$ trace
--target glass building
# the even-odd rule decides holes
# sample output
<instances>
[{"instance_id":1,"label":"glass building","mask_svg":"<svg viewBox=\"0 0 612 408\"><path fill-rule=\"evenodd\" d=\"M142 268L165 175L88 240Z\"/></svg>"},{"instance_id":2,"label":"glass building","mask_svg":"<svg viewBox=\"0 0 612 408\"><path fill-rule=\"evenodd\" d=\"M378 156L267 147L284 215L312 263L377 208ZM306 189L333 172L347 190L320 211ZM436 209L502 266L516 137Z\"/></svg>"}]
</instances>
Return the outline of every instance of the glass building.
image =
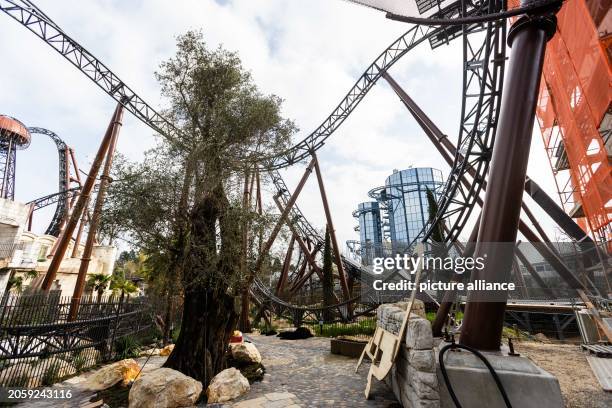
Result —
<instances>
[{"instance_id":1,"label":"glass building","mask_svg":"<svg viewBox=\"0 0 612 408\"><path fill-rule=\"evenodd\" d=\"M369 264L372 258L379 255L383 240L382 224L380 206L377 201L360 203L357 210L353 212L353 216L359 220L360 246L361 257L364 264Z\"/></svg>"},{"instance_id":2,"label":"glass building","mask_svg":"<svg viewBox=\"0 0 612 408\"><path fill-rule=\"evenodd\" d=\"M429 207L427 197L427 190L431 190L437 201L439 192L443 184L442 171L431 168L410 168L402 171L396 171L386 179L384 189L380 193L381 199L385 201L388 214L390 239L393 244L410 243L418 237L429 218Z\"/></svg>"}]
</instances>

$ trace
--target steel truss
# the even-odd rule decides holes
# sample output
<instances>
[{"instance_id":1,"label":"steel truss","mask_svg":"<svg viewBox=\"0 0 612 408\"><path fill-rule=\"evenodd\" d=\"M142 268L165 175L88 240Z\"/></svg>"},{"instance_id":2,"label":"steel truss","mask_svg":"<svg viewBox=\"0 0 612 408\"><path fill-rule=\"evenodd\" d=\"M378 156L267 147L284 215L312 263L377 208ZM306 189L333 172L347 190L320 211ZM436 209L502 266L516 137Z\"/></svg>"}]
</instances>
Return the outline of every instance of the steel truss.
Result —
<instances>
[{"instance_id":1,"label":"steel truss","mask_svg":"<svg viewBox=\"0 0 612 408\"><path fill-rule=\"evenodd\" d=\"M461 121L457 146L465 160L456 155L450 176L444 188L439 205L439 211L433 223L424 229L421 240L427 239L438 222L446 222L451 224L447 240L454 240L463 228L482 186L488 167L501 96L505 58L505 20L469 24L462 27L464 56L463 97ZM0 9L32 32L52 47L134 115L154 130L165 136L181 134L179 130L159 114L101 62L66 34L47 16L30 1L22 0L0 0ZM386 70L412 49L426 40L435 41L443 37L454 38L448 27L422 26L417 25L410 28L406 33L391 44L366 70L340 103L319 127L304 139L284 152L274 157L261 158L259 169L270 170L279 201L285 205L290 197L289 190L277 170L300 162L308 158L323 145L326 139L337 130ZM294 205L288 218L304 236L312 242L322 242L322 238ZM486 2L473 3L462 11L445 16L445 18L493 13L502 9L502 2ZM258 293L284 307L296 308L273 295L256 280L254 287ZM471 167L478 171L470 188L461 187L460 178ZM358 299L354 298L333 307L339 308Z\"/></svg>"},{"instance_id":2,"label":"steel truss","mask_svg":"<svg viewBox=\"0 0 612 408\"><path fill-rule=\"evenodd\" d=\"M68 211L68 201L73 194L68 192L70 189L70 181L68 171L68 147L64 141L55 133L47 129L36 127L28 127L29 132L33 134L44 134L51 138L57 147L58 157L58 193L52 194L35 200L35 210L51 204L57 201L57 206L52 219L44 234L58 236L60 232L60 226ZM45 205L40 205L39 203L45 203Z\"/></svg>"}]
</instances>

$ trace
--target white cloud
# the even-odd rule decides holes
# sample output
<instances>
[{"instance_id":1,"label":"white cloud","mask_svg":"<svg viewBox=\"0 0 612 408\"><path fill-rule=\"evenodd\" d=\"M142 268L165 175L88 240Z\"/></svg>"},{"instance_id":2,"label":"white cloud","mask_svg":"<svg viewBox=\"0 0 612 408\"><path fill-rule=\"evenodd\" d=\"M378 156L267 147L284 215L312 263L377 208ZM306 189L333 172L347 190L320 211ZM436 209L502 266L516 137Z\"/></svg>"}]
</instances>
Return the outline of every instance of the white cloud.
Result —
<instances>
[{"instance_id":1,"label":"white cloud","mask_svg":"<svg viewBox=\"0 0 612 408\"><path fill-rule=\"evenodd\" d=\"M158 108L162 103L153 74L161 61L173 54L175 36L193 28L202 29L209 44L237 51L264 92L277 94L285 99L284 111L302 130L295 140L301 139L322 122L375 57L409 27L403 24L386 20L381 13L340 1L318 0L237 0L223 5L210 0L161 1L63 1L42 0L35 2L68 33L99 58L152 105ZM87 168L114 108L114 102L92 83L40 40L3 14L0 26L0 43L4 62L0 67L0 112L17 117L29 126L47 127L57 132L75 149L81 166ZM366 191L381 184L394 168L405 168L410 165L436 167L448 173L447 167L386 83L379 83L319 154L339 241L356 238L352 213L358 202L368 199ZM456 136L459 121L461 76L461 43L455 42L433 51L425 43L409 53L390 72L441 128L451 136ZM52 145L35 137L33 145L18 155L17 198L25 201L56 190L56 155ZM133 117L126 115L118 149L134 159L141 159L143 151L153 143L152 131ZM325 222L314 177L309 182L298 203L316 227L322 228ZM535 165L538 174L551 174L544 164L542 147L535 144L530 169ZM294 186L303 170L296 168L285 171L289 185ZM36 221L37 229L44 229L47 214ZM551 186L549 178L538 182Z\"/></svg>"}]
</instances>

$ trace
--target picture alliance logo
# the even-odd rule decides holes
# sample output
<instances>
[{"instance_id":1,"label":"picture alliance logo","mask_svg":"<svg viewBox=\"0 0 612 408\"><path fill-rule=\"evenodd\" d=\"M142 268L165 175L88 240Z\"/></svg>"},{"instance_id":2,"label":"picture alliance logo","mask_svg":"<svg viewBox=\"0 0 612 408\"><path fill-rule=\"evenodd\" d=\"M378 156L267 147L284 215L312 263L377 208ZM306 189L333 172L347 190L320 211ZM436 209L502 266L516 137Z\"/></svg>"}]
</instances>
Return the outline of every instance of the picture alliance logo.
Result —
<instances>
[{"instance_id":1,"label":"picture alliance logo","mask_svg":"<svg viewBox=\"0 0 612 408\"><path fill-rule=\"evenodd\" d=\"M399 254L394 257L381 257L373 258L372 268L375 274L381 274L386 271L399 270L406 270L413 274L419 269L430 270L444 270L453 271L458 274L462 274L468 271L482 270L485 266L487 255L480 257L448 257L424 256L414 257L407 254L401 255Z\"/></svg>"}]
</instances>

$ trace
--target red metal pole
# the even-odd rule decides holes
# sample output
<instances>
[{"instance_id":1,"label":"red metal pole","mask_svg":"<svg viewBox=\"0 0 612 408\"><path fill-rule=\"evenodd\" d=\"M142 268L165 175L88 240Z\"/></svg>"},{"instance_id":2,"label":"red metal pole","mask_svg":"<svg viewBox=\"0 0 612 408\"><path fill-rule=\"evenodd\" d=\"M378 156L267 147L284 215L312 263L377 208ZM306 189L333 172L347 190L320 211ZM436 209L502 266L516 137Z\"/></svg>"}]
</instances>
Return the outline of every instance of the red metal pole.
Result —
<instances>
[{"instance_id":1,"label":"red metal pole","mask_svg":"<svg viewBox=\"0 0 612 408\"><path fill-rule=\"evenodd\" d=\"M489 172L489 181L484 201L474 257L487 257L484 268L472 271L472 281L483 279L489 283L508 282L518 230L522 200L540 80L547 40L555 33L556 21L554 14L540 17L523 17L513 24L507 41L512 48L502 103L498 129ZM506 303L507 293L497 293L495 302L487 301L489 293L471 291L468 296L460 339L461 344L483 350L498 350L500 346Z\"/></svg>"},{"instance_id":2,"label":"red metal pole","mask_svg":"<svg viewBox=\"0 0 612 408\"><path fill-rule=\"evenodd\" d=\"M284 261L282 268L282 272L276 287L276 293L277 295L283 292L285 284L286 284L288 277L289 270L291 262L292 256L295 240L295 236L292 236L288 248Z\"/></svg>"},{"instance_id":3,"label":"red metal pole","mask_svg":"<svg viewBox=\"0 0 612 408\"><path fill-rule=\"evenodd\" d=\"M89 173L87 179L75 204L70 218L64 229L64 233L61 235L60 242L43 281L42 285L42 289L46 291L50 289L68 247L73 232L85 207L85 204L88 200L96 180L96 177L101 166L111 141L116 122L122 112L123 108L121 104L118 104L104 137L101 143Z\"/></svg>"},{"instance_id":4,"label":"red metal pole","mask_svg":"<svg viewBox=\"0 0 612 408\"><path fill-rule=\"evenodd\" d=\"M112 127L110 144L107 150L106 159L100 181L99 187L89 228L85 247L81 258L81 262L71 302L68 320L72 321L76 319L78 312L81 297L85 286L85 282L92 253L96 238L96 234L99 224L108 187L110 183L110 174L115 150L120 130L122 123L123 109L119 109L117 113Z\"/></svg>"},{"instance_id":5,"label":"red metal pole","mask_svg":"<svg viewBox=\"0 0 612 408\"><path fill-rule=\"evenodd\" d=\"M264 260L271 248L276 238L290 211L295 203L315 165L316 159L313 158L307 167L296 189L291 197L273 229L268 239L261 249L256 265L255 270L256 274L260 270Z\"/></svg>"},{"instance_id":6,"label":"red metal pole","mask_svg":"<svg viewBox=\"0 0 612 408\"><path fill-rule=\"evenodd\" d=\"M350 293L340 253L340 248L338 244L333 223L325 189L321 172L316 155L313 150L312 156L315 161L315 170L319 186L322 201L327 221L329 231L334 252L335 259L337 267L344 299L345 300L350 299Z\"/></svg>"}]
</instances>

